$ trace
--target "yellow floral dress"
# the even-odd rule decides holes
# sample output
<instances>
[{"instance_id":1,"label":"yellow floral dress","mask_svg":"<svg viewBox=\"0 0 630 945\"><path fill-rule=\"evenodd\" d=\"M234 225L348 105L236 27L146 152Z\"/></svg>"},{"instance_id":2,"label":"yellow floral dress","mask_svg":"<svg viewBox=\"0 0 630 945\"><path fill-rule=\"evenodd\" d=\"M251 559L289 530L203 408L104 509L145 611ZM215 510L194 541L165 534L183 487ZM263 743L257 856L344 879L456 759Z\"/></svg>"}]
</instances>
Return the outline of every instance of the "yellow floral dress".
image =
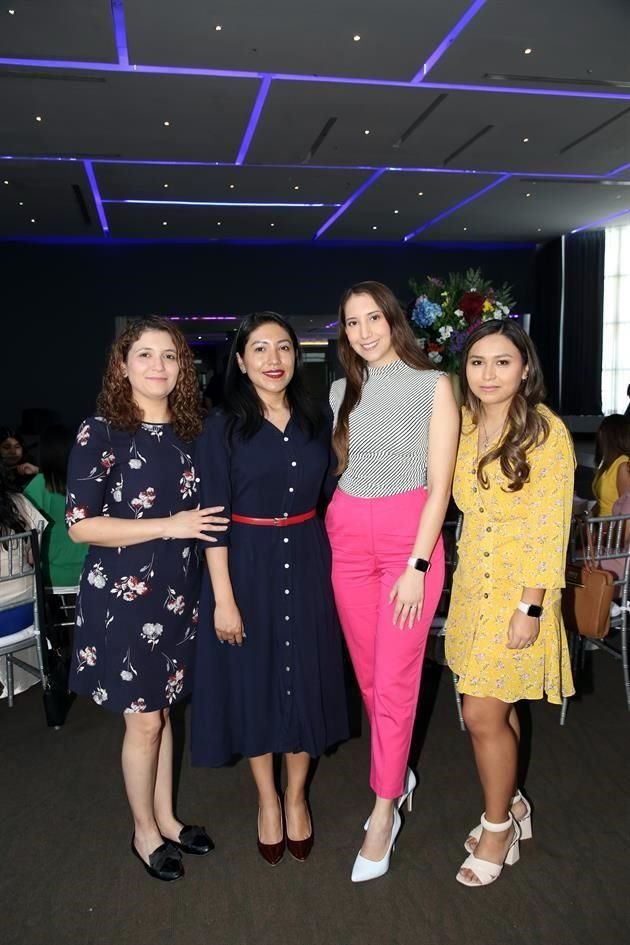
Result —
<instances>
[{"instance_id":1,"label":"yellow floral dress","mask_svg":"<svg viewBox=\"0 0 630 945\"><path fill-rule=\"evenodd\" d=\"M561 615L561 590L565 582L565 562L571 517L575 460L571 438L561 420L543 405L537 408L550 424L550 433L545 443L529 452L530 479L518 493L505 491L506 480L497 460L485 467L489 488L482 488L476 477L478 431L465 407L453 488L454 498L464 517L446 632L446 654L449 666L459 676L458 691L479 697L493 697L509 703L524 699L538 699L546 695L553 704L574 693L566 636ZM509 621L522 595L522 587L542 587L546 589L539 635L533 647L513 651L506 646Z\"/></svg>"}]
</instances>

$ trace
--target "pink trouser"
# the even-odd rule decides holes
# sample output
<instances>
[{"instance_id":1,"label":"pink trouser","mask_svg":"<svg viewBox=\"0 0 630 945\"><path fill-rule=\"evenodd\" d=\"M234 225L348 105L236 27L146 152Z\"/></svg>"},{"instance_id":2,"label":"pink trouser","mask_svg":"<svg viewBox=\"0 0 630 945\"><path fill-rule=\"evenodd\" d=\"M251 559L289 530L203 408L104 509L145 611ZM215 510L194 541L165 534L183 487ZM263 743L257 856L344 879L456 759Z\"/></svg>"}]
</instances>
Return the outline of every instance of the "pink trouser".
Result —
<instances>
[{"instance_id":1,"label":"pink trouser","mask_svg":"<svg viewBox=\"0 0 630 945\"><path fill-rule=\"evenodd\" d=\"M405 569L415 541L421 513L427 499L427 490L420 488L410 492L380 498L356 498L337 489L327 512L326 525L332 549L332 580L339 617L371 727L371 760L370 787L382 798L396 798L402 794L418 698L424 655L429 629L442 592L444 577L444 551L440 537L431 558L431 568L426 575L422 611L411 629L400 629L392 623L394 605L388 599L392 586Z\"/></svg>"}]
</instances>

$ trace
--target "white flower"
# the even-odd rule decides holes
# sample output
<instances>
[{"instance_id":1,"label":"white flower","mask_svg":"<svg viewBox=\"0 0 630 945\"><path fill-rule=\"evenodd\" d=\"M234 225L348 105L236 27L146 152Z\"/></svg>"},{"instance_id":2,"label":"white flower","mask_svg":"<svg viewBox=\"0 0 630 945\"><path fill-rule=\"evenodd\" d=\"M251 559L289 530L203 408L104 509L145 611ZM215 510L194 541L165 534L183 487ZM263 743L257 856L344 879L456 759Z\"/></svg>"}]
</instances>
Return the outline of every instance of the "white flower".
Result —
<instances>
[{"instance_id":1,"label":"white flower","mask_svg":"<svg viewBox=\"0 0 630 945\"><path fill-rule=\"evenodd\" d=\"M142 463L140 459L134 458L133 458L129 460L128 464L130 468L134 469L138 469L142 467Z\"/></svg>"},{"instance_id":2,"label":"white flower","mask_svg":"<svg viewBox=\"0 0 630 945\"><path fill-rule=\"evenodd\" d=\"M128 670L123 670L120 672L120 676L123 681L129 681L133 680L133 673Z\"/></svg>"},{"instance_id":3,"label":"white flower","mask_svg":"<svg viewBox=\"0 0 630 945\"><path fill-rule=\"evenodd\" d=\"M122 501L122 491L118 488L112 491L112 496L115 502L119 502L118 503Z\"/></svg>"},{"instance_id":4,"label":"white flower","mask_svg":"<svg viewBox=\"0 0 630 945\"><path fill-rule=\"evenodd\" d=\"M438 334L438 339L441 344L448 340L453 332L453 327L449 325L440 327Z\"/></svg>"},{"instance_id":5,"label":"white flower","mask_svg":"<svg viewBox=\"0 0 630 945\"><path fill-rule=\"evenodd\" d=\"M428 353L429 359L434 363L439 364L442 360L442 355L436 351L432 351Z\"/></svg>"},{"instance_id":6,"label":"white flower","mask_svg":"<svg viewBox=\"0 0 630 945\"><path fill-rule=\"evenodd\" d=\"M141 635L150 644L152 648L157 644L163 632L163 625L156 623L145 623L142 628Z\"/></svg>"},{"instance_id":7,"label":"white flower","mask_svg":"<svg viewBox=\"0 0 630 945\"><path fill-rule=\"evenodd\" d=\"M92 697L96 704L101 705L108 700L108 695L107 690L100 686L99 686L92 692Z\"/></svg>"},{"instance_id":8,"label":"white flower","mask_svg":"<svg viewBox=\"0 0 630 945\"><path fill-rule=\"evenodd\" d=\"M462 310L458 309L456 309L454 313L455 316L461 319L461 317L462 319L464 314Z\"/></svg>"},{"instance_id":9,"label":"white flower","mask_svg":"<svg viewBox=\"0 0 630 945\"><path fill-rule=\"evenodd\" d=\"M139 697L136 701L132 702L130 706L124 710L125 714L133 713L137 713L145 711L146 707L146 703L143 697Z\"/></svg>"}]
</instances>

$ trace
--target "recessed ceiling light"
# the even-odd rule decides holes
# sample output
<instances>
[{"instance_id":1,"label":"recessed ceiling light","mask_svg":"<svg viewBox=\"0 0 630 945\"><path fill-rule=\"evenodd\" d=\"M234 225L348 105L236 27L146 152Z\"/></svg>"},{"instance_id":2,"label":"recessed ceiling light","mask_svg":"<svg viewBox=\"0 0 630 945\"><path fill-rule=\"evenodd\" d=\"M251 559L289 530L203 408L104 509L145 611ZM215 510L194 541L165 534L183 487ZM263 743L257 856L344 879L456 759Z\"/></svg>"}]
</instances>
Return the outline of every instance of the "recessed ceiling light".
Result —
<instances>
[{"instance_id":1,"label":"recessed ceiling light","mask_svg":"<svg viewBox=\"0 0 630 945\"><path fill-rule=\"evenodd\" d=\"M537 232L541 232L542 228L540 227L538 227L537 230Z\"/></svg>"},{"instance_id":2,"label":"recessed ceiling light","mask_svg":"<svg viewBox=\"0 0 630 945\"><path fill-rule=\"evenodd\" d=\"M36 117L35 115L35 119L37 122L41 122L42 120L42 116L37 115Z\"/></svg>"},{"instance_id":3,"label":"recessed ceiling light","mask_svg":"<svg viewBox=\"0 0 630 945\"><path fill-rule=\"evenodd\" d=\"M377 225L373 225L372 228L372 230L377 230Z\"/></svg>"},{"instance_id":4,"label":"recessed ceiling light","mask_svg":"<svg viewBox=\"0 0 630 945\"><path fill-rule=\"evenodd\" d=\"M197 336L198 340L202 340L202 336Z\"/></svg>"},{"instance_id":5,"label":"recessed ceiling light","mask_svg":"<svg viewBox=\"0 0 630 945\"><path fill-rule=\"evenodd\" d=\"M370 134L370 130L369 129L365 129L364 132L365 135L369 135Z\"/></svg>"},{"instance_id":6,"label":"recessed ceiling light","mask_svg":"<svg viewBox=\"0 0 630 945\"><path fill-rule=\"evenodd\" d=\"M217 221L217 226L221 226L222 225L222 221Z\"/></svg>"},{"instance_id":7,"label":"recessed ceiling light","mask_svg":"<svg viewBox=\"0 0 630 945\"><path fill-rule=\"evenodd\" d=\"M9 9L8 11L9 15L13 15L15 14L15 10L13 9Z\"/></svg>"},{"instance_id":8,"label":"recessed ceiling light","mask_svg":"<svg viewBox=\"0 0 630 945\"><path fill-rule=\"evenodd\" d=\"M522 140L523 143L525 143L529 142L529 138L528 137L524 137Z\"/></svg>"},{"instance_id":9,"label":"recessed ceiling light","mask_svg":"<svg viewBox=\"0 0 630 945\"><path fill-rule=\"evenodd\" d=\"M463 231L466 232L468 228L466 226L465 228L464 226Z\"/></svg>"},{"instance_id":10,"label":"recessed ceiling light","mask_svg":"<svg viewBox=\"0 0 630 945\"><path fill-rule=\"evenodd\" d=\"M397 209L393 211L395 215L396 214L399 214L399 210Z\"/></svg>"},{"instance_id":11,"label":"recessed ceiling light","mask_svg":"<svg viewBox=\"0 0 630 945\"><path fill-rule=\"evenodd\" d=\"M230 190L231 189L235 189L235 185L233 183L229 185Z\"/></svg>"},{"instance_id":12,"label":"recessed ceiling light","mask_svg":"<svg viewBox=\"0 0 630 945\"><path fill-rule=\"evenodd\" d=\"M273 223L270 223L270 227L275 227L275 223L271 222Z\"/></svg>"},{"instance_id":13,"label":"recessed ceiling light","mask_svg":"<svg viewBox=\"0 0 630 945\"><path fill-rule=\"evenodd\" d=\"M526 199L527 198L531 197L531 193L527 192L525 195Z\"/></svg>"},{"instance_id":14,"label":"recessed ceiling light","mask_svg":"<svg viewBox=\"0 0 630 945\"><path fill-rule=\"evenodd\" d=\"M215 31L220 31L222 30L222 26L220 25L216 25L215 27Z\"/></svg>"},{"instance_id":15,"label":"recessed ceiling light","mask_svg":"<svg viewBox=\"0 0 630 945\"><path fill-rule=\"evenodd\" d=\"M163 122L163 126L165 127L169 127L170 125L170 121L166 120Z\"/></svg>"},{"instance_id":16,"label":"recessed ceiling light","mask_svg":"<svg viewBox=\"0 0 630 945\"><path fill-rule=\"evenodd\" d=\"M421 197L423 196L423 192L418 192L417 196Z\"/></svg>"},{"instance_id":17,"label":"recessed ceiling light","mask_svg":"<svg viewBox=\"0 0 630 945\"><path fill-rule=\"evenodd\" d=\"M19 201L18 205L23 207L24 203L23 201Z\"/></svg>"},{"instance_id":18,"label":"recessed ceiling light","mask_svg":"<svg viewBox=\"0 0 630 945\"><path fill-rule=\"evenodd\" d=\"M36 222L35 218L31 218L30 222L33 224Z\"/></svg>"},{"instance_id":19,"label":"recessed ceiling light","mask_svg":"<svg viewBox=\"0 0 630 945\"><path fill-rule=\"evenodd\" d=\"M299 185L294 185L293 189L296 191L300 190L299 189Z\"/></svg>"},{"instance_id":20,"label":"recessed ceiling light","mask_svg":"<svg viewBox=\"0 0 630 945\"><path fill-rule=\"evenodd\" d=\"M356 42L360 41L361 37L358 33L353 36L353 40Z\"/></svg>"},{"instance_id":21,"label":"recessed ceiling light","mask_svg":"<svg viewBox=\"0 0 630 945\"><path fill-rule=\"evenodd\" d=\"M162 221L162 226L166 226L168 225L167 221Z\"/></svg>"},{"instance_id":22,"label":"recessed ceiling light","mask_svg":"<svg viewBox=\"0 0 630 945\"><path fill-rule=\"evenodd\" d=\"M9 181L5 179L3 182L6 186L7 185L9 184Z\"/></svg>"},{"instance_id":23,"label":"recessed ceiling light","mask_svg":"<svg viewBox=\"0 0 630 945\"><path fill-rule=\"evenodd\" d=\"M163 188L167 189L169 186L169 184L168 183L164 183L163 186Z\"/></svg>"},{"instance_id":24,"label":"recessed ceiling light","mask_svg":"<svg viewBox=\"0 0 630 945\"><path fill-rule=\"evenodd\" d=\"M528 47L523 50L523 51L525 55L528 55L532 53L532 48Z\"/></svg>"}]
</instances>

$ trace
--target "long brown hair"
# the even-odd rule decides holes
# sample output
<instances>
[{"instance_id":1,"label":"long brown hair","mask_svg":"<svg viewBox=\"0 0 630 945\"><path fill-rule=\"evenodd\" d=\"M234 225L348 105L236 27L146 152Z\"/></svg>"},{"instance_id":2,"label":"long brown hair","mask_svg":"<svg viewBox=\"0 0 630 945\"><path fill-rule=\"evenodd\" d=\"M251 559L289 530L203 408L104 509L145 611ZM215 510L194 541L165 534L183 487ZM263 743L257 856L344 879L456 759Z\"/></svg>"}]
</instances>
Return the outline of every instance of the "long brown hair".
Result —
<instances>
[{"instance_id":1,"label":"long brown hair","mask_svg":"<svg viewBox=\"0 0 630 945\"><path fill-rule=\"evenodd\" d=\"M512 319L499 320L493 319L482 324L468 335L462 354L460 369L460 381L464 402L471 412L474 426L478 426L481 410L481 402L471 391L467 381L466 368L472 347L481 339L493 334L503 335L512 342L521 355L527 374L511 401L507 414L505 432L499 444L482 457L477 467L477 477L481 486L487 489L489 484L485 469L494 460L499 459L502 472L508 481L507 491L516 492L522 489L530 475L530 465L527 459L527 451L545 443L550 431L548 420L536 409L545 397L544 380L540 363L534 344L521 326Z\"/></svg>"},{"instance_id":2,"label":"long brown hair","mask_svg":"<svg viewBox=\"0 0 630 945\"><path fill-rule=\"evenodd\" d=\"M391 330L392 345L399 358L408 365L419 370L434 370L435 366L420 347L400 305L392 291L382 283L374 281L356 283L342 294L339 305L339 326L338 357L346 378L345 392L339 410L332 441L338 461L337 474L341 474L348 466L349 416L360 400L363 385L368 375L367 362L355 352L348 341L345 324L345 306L351 297L357 295L370 295L384 316Z\"/></svg>"},{"instance_id":3,"label":"long brown hair","mask_svg":"<svg viewBox=\"0 0 630 945\"><path fill-rule=\"evenodd\" d=\"M131 433L135 433L144 420L143 411L134 401L129 380L124 375L122 369L131 347L145 331L161 331L169 334L175 347L179 372L177 382L168 399L171 421L175 433L185 441L192 441L202 430L201 396L192 354L181 331L167 320L156 316L149 316L131 322L111 346L100 393L97 400L97 413L103 416L115 427Z\"/></svg>"},{"instance_id":4,"label":"long brown hair","mask_svg":"<svg viewBox=\"0 0 630 945\"><path fill-rule=\"evenodd\" d=\"M630 455L630 418L620 414L611 414L603 419L597 432L595 446L595 461L598 477L609 468L618 457L624 455Z\"/></svg>"}]
</instances>

